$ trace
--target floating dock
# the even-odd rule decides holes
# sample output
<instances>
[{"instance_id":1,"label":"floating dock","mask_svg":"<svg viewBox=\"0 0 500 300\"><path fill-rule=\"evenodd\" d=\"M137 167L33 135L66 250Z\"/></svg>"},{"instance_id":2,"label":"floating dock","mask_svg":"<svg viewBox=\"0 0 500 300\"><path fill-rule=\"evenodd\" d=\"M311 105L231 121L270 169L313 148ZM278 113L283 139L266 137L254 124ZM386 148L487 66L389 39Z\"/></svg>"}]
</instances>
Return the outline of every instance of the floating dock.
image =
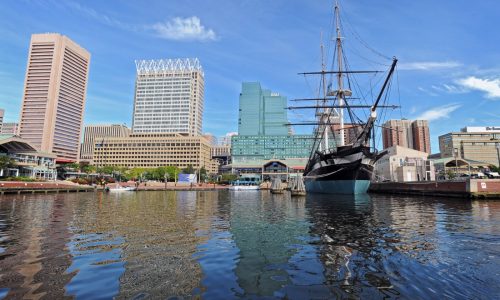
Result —
<instances>
[{"instance_id":1,"label":"floating dock","mask_svg":"<svg viewBox=\"0 0 500 300\"><path fill-rule=\"evenodd\" d=\"M461 181L431 181L409 182L377 182L371 183L369 191L373 193L394 194L423 195L445 197L465 198L474 199L500 199L500 179L469 179Z\"/></svg>"}]
</instances>

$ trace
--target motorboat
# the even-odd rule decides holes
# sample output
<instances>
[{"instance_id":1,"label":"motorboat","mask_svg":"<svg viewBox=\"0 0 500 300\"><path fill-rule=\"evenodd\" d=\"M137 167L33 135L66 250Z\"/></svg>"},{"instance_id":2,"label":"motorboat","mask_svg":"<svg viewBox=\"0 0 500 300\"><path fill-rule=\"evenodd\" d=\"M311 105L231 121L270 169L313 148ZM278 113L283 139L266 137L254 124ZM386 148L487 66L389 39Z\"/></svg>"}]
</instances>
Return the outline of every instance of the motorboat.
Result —
<instances>
[{"instance_id":1,"label":"motorboat","mask_svg":"<svg viewBox=\"0 0 500 300\"><path fill-rule=\"evenodd\" d=\"M132 191L136 191L137 189L137 187L124 186L116 185L116 186L111 188L106 186L105 191L112 192L117 192Z\"/></svg>"}]
</instances>

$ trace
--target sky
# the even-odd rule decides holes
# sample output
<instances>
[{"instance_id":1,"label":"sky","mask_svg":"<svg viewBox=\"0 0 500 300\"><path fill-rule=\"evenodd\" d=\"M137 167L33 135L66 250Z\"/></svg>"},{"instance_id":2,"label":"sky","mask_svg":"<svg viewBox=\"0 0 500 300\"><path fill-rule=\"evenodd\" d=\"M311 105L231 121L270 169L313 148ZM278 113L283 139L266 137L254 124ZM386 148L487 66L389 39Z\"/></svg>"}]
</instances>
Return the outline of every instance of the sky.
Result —
<instances>
[{"instance_id":1,"label":"sky","mask_svg":"<svg viewBox=\"0 0 500 300\"><path fill-rule=\"evenodd\" d=\"M333 1L279 0L148 1L5 0L0 2L0 107L5 109L5 122L18 122L31 33L55 32L64 34L89 51L91 58L84 124L114 123L131 125L134 97L135 59L185 58L198 57L205 72L205 105L203 131L219 137L237 130L238 102L242 81L258 81L263 86L291 99L316 96L317 78L305 78L297 73L320 70L321 61L320 47L322 34L325 47L325 61L332 56L330 43L333 15ZM439 152L438 136L468 126L500 126L500 36L495 32L500 26L500 2L495 0L468 1L462 0L400 0L345 0L340 2L346 55L353 69L387 69L391 57L396 56L399 62L391 87L392 104L401 105L400 109L386 112L385 118L427 119L430 123L432 153ZM292 111L288 115L291 122L311 120L307 113ZM311 128L297 127L294 132L307 133Z\"/></svg>"}]
</instances>

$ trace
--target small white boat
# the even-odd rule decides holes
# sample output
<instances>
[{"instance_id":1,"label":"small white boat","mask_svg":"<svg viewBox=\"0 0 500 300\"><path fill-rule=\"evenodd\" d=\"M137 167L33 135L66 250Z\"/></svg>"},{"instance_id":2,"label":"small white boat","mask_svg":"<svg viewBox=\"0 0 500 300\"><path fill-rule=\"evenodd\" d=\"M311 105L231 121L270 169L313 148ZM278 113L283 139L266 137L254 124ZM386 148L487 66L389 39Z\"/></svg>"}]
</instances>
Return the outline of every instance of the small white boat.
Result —
<instances>
[{"instance_id":1,"label":"small white boat","mask_svg":"<svg viewBox=\"0 0 500 300\"><path fill-rule=\"evenodd\" d=\"M116 192L131 191L135 191L138 189L135 187L126 187L117 185L113 188L106 187L106 190L110 192Z\"/></svg>"},{"instance_id":2,"label":"small white boat","mask_svg":"<svg viewBox=\"0 0 500 300\"><path fill-rule=\"evenodd\" d=\"M260 186L256 185L233 185L229 187L229 190L237 191L254 190L259 190L260 188Z\"/></svg>"}]
</instances>

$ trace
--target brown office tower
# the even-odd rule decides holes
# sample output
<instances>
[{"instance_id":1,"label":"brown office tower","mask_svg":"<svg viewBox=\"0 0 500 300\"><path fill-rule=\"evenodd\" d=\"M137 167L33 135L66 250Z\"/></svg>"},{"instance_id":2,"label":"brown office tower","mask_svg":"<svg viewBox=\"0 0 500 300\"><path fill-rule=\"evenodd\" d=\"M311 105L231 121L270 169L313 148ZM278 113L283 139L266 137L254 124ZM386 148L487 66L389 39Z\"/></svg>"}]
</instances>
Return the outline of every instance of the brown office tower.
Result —
<instances>
[{"instance_id":1,"label":"brown office tower","mask_svg":"<svg viewBox=\"0 0 500 300\"><path fill-rule=\"evenodd\" d=\"M430 154L431 149L430 148L430 141L428 121L426 120L416 120L412 122L413 145L413 149L420 151L425 152Z\"/></svg>"},{"instance_id":2,"label":"brown office tower","mask_svg":"<svg viewBox=\"0 0 500 300\"><path fill-rule=\"evenodd\" d=\"M357 124L349 123L345 123L343 129L344 127L344 138L345 144L350 144L355 142L359 134L361 133L362 129L361 125ZM337 137L340 136L340 124L332 124L331 129L335 134Z\"/></svg>"},{"instance_id":3,"label":"brown office tower","mask_svg":"<svg viewBox=\"0 0 500 300\"><path fill-rule=\"evenodd\" d=\"M383 128L382 132L383 138L383 145L384 149L397 145L407 148L413 148L412 130L411 125L412 121L404 119L402 120L389 120L383 124Z\"/></svg>"},{"instance_id":4,"label":"brown office tower","mask_svg":"<svg viewBox=\"0 0 500 300\"><path fill-rule=\"evenodd\" d=\"M401 120L389 120L383 124L382 136L384 149L394 146L399 146L425 152L430 154L430 140L428 122L427 120L415 120L415 121L403 119Z\"/></svg>"},{"instance_id":5,"label":"brown office tower","mask_svg":"<svg viewBox=\"0 0 500 300\"><path fill-rule=\"evenodd\" d=\"M90 57L90 53L63 35L51 33L49 34L33 34L31 39L19 128L19 135L30 142L42 152L50 152L56 154L58 162L78 161L79 155L81 132L83 120Z\"/></svg>"}]
</instances>

